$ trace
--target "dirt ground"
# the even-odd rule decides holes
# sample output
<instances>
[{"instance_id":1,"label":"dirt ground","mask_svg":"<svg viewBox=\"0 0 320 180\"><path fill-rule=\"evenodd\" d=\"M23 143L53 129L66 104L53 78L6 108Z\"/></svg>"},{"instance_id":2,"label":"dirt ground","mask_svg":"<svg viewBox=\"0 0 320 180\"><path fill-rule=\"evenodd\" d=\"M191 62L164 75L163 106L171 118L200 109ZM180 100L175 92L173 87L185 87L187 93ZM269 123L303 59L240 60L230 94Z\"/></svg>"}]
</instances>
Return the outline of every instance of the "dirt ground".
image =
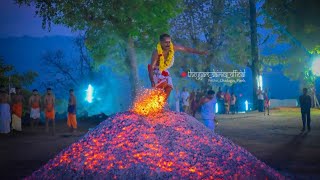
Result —
<instances>
[{"instance_id":1,"label":"dirt ground","mask_svg":"<svg viewBox=\"0 0 320 180\"><path fill-rule=\"evenodd\" d=\"M300 109L296 108L281 108L270 111L270 116L264 116L264 113L253 112L245 114L231 115L217 115L218 125L216 128L216 132L230 139L237 144L245 148L259 159L275 169L279 170L282 174L287 175L294 179L320 179L320 109L313 109L311 113L311 131L302 133L300 130L302 129L302 124L300 112Z\"/></svg>"},{"instance_id":2,"label":"dirt ground","mask_svg":"<svg viewBox=\"0 0 320 180\"><path fill-rule=\"evenodd\" d=\"M270 116L264 116L263 113L253 112L244 114L228 115L217 115L218 123L216 128L216 132L230 139L237 144L245 148L259 159L263 161L270 166L278 170L283 174L289 176L294 179L320 179L320 122L320 110L314 109L312 112L312 127L311 132L300 133L301 123L299 109L293 108L272 109ZM0 179L20 179L29 175L47 162L65 148L80 138L91 128L95 127L99 121L93 121L89 122L83 120L78 122L79 126L78 132L73 134L67 129L65 120L57 122L57 131L55 136L44 132L44 126L41 126L34 130L27 126L23 128L23 132L6 135L0 135Z\"/></svg>"},{"instance_id":3,"label":"dirt ground","mask_svg":"<svg viewBox=\"0 0 320 180\"><path fill-rule=\"evenodd\" d=\"M73 133L69 130L66 124L66 120L57 121L56 128L56 132L55 136L52 136L52 128L49 133L46 133L44 125L40 125L39 127L32 129L28 126L23 126L22 132L12 132L7 135L0 134L0 179L21 179L29 175L47 162L58 154L62 150L83 136L90 128L94 128L99 122L95 121L91 122L83 121L78 121L78 128L77 132Z\"/></svg>"}]
</instances>

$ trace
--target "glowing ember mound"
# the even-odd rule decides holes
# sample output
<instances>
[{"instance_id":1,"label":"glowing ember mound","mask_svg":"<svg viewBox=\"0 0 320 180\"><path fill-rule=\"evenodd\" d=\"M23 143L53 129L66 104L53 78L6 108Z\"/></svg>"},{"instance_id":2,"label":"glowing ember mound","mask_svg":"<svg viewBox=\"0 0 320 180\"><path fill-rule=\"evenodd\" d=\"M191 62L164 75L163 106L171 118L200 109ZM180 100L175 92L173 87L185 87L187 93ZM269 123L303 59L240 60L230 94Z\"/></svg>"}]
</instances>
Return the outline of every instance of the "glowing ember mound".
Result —
<instances>
[{"instance_id":1,"label":"glowing ember mound","mask_svg":"<svg viewBox=\"0 0 320 180\"><path fill-rule=\"evenodd\" d=\"M162 111L166 103L165 98L166 94L162 91L164 90L156 89L145 89L138 93L138 95L135 100L133 106L132 111L140 115L152 115L161 111Z\"/></svg>"},{"instance_id":2,"label":"glowing ember mound","mask_svg":"<svg viewBox=\"0 0 320 180\"><path fill-rule=\"evenodd\" d=\"M284 179L280 174L257 159L244 149L236 145L229 140L208 130L205 126L194 118L183 113L166 112L157 115L152 118L138 115L130 112L123 112L110 117L94 129L86 134L82 139L68 147L37 171L32 174L28 179L116 179L267 179Z\"/></svg>"}]
</instances>

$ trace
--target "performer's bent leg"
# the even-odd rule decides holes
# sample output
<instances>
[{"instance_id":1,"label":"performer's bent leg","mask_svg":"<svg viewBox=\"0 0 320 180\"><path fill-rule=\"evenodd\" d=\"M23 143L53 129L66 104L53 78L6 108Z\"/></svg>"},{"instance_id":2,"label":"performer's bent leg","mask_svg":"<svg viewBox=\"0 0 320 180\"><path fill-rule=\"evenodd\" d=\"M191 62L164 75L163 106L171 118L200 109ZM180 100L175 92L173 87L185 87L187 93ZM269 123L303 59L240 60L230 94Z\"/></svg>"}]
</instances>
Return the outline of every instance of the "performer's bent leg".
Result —
<instances>
[{"instance_id":1,"label":"performer's bent leg","mask_svg":"<svg viewBox=\"0 0 320 180\"><path fill-rule=\"evenodd\" d=\"M165 93L166 94L165 101L167 101L167 99L168 99L173 88L168 84L169 83L164 82L160 84L155 88L157 88L162 89Z\"/></svg>"}]
</instances>

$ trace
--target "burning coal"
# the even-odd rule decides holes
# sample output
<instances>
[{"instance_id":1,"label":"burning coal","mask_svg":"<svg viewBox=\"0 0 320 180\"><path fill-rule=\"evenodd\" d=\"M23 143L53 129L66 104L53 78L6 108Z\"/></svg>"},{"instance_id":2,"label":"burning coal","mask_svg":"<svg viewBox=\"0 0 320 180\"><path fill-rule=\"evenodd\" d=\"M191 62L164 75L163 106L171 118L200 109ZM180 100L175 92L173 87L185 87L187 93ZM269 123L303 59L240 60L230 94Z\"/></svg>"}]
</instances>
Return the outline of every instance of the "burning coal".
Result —
<instances>
[{"instance_id":1,"label":"burning coal","mask_svg":"<svg viewBox=\"0 0 320 180\"><path fill-rule=\"evenodd\" d=\"M165 96L166 96L163 90L157 89L145 89L138 93L138 95L135 100L133 106L132 111L137 114L146 116L151 115L153 115L162 111L166 103Z\"/></svg>"},{"instance_id":2,"label":"burning coal","mask_svg":"<svg viewBox=\"0 0 320 180\"><path fill-rule=\"evenodd\" d=\"M229 140L208 130L204 125L192 117L184 113L166 112L156 114L152 117L146 116L142 116L132 112L123 112L110 117L99 125L93 130L89 131L84 137L64 150L53 159L31 175L28 179L283 179L283 176L256 158L247 151Z\"/></svg>"}]
</instances>

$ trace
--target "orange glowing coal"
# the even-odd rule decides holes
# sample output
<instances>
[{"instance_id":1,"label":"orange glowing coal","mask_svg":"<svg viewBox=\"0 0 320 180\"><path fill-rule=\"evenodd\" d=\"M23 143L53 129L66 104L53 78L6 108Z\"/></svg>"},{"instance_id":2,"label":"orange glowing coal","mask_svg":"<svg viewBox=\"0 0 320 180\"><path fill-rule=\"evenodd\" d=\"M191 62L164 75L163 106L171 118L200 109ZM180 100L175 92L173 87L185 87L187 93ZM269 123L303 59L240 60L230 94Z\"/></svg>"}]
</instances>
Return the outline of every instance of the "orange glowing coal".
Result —
<instances>
[{"instance_id":1,"label":"orange glowing coal","mask_svg":"<svg viewBox=\"0 0 320 180\"><path fill-rule=\"evenodd\" d=\"M145 89L138 93L138 95L135 100L133 106L132 111L137 114L145 116L150 115L152 115L158 113L162 111L166 103L165 96L167 95L162 91L164 90L156 89Z\"/></svg>"},{"instance_id":2,"label":"orange glowing coal","mask_svg":"<svg viewBox=\"0 0 320 180\"><path fill-rule=\"evenodd\" d=\"M164 111L161 113L157 113L152 116L144 116L136 114L132 112L124 112L113 115L89 132L77 142L69 146L52 159L46 164L26 178L27 180L66 179L182 179L211 179L220 180L265 179L285 179L280 173L271 168L244 149L238 146L228 139L212 132L196 119L184 113L179 113L168 111Z\"/></svg>"}]
</instances>

